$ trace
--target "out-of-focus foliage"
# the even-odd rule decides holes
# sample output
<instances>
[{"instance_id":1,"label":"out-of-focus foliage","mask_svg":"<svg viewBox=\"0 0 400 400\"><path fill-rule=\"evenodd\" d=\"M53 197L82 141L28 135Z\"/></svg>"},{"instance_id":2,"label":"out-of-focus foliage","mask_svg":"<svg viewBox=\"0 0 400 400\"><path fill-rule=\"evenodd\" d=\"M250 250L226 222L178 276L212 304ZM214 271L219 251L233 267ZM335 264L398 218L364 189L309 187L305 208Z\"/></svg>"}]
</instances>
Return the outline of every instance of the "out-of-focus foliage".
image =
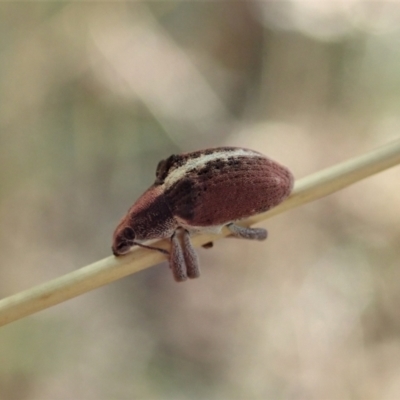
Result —
<instances>
[{"instance_id":1,"label":"out-of-focus foliage","mask_svg":"<svg viewBox=\"0 0 400 400\"><path fill-rule=\"evenodd\" d=\"M79 2L1 3L0 11L0 296L7 296L109 255L113 228L134 200L153 182L157 162L173 153L220 145L233 145L254 148L289 166L298 178L358 154L400 136L400 6L397 2L323 1L251 2ZM269 239L264 243L234 240L219 241L212 250L199 250L203 272L200 280L175 285L166 263L0 329L0 399L7 399L327 399L400 399L400 260L399 168L369 179L332 196L268 221Z\"/></svg>"}]
</instances>

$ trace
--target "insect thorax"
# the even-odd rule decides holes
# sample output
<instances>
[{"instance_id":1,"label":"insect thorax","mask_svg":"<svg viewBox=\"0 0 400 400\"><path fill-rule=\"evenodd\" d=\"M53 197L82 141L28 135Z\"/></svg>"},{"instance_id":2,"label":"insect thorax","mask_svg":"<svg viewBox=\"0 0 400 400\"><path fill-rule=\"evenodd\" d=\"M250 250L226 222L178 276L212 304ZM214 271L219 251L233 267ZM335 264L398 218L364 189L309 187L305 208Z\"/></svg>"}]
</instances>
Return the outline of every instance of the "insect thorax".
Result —
<instances>
[{"instance_id":1,"label":"insect thorax","mask_svg":"<svg viewBox=\"0 0 400 400\"><path fill-rule=\"evenodd\" d=\"M135 233L135 238L138 240L145 240L149 239L170 237L176 228L176 223L166 202L164 194L162 192L154 196L154 190L149 189L135 204L130 211L129 216L129 223Z\"/></svg>"}]
</instances>

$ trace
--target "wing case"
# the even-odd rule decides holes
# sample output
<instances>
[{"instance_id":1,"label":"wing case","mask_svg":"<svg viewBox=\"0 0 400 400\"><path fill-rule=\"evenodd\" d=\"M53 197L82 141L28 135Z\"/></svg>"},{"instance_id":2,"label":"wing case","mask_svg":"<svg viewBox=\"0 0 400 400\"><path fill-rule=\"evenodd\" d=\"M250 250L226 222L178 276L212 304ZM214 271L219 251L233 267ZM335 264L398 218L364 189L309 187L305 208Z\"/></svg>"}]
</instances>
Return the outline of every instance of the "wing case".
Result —
<instances>
[{"instance_id":1,"label":"wing case","mask_svg":"<svg viewBox=\"0 0 400 400\"><path fill-rule=\"evenodd\" d=\"M173 215L185 221L188 225L197 226L208 226L224 224L266 211L283 201L291 192L293 185L293 176L289 170L272 160L254 151L234 148L215 149L209 161L205 158L200 162L189 164L191 154L183 155L184 159L179 161L180 168L186 163L186 169L179 179L171 180L172 184L165 188L166 199ZM194 153L198 158L199 152Z\"/></svg>"}]
</instances>

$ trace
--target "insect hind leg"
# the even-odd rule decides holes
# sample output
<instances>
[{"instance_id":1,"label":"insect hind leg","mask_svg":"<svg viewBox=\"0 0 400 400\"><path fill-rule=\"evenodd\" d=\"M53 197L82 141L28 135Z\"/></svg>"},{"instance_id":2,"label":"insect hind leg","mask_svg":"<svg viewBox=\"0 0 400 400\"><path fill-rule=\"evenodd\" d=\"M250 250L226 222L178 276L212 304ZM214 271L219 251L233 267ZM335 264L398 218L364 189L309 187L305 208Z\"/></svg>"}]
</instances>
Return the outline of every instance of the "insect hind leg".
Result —
<instances>
[{"instance_id":1,"label":"insect hind leg","mask_svg":"<svg viewBox=\"0 0 400 400\"><path fill-rule=\"evenodd\" d=\"M227 225L227 227L231 232L234 237L253 240L257 240L261 241L266 239L267 237L267 230L266 230L262 228L254 228L244 227L237 225L233 223L231 223Z\"/></svg>"}]
</instances>

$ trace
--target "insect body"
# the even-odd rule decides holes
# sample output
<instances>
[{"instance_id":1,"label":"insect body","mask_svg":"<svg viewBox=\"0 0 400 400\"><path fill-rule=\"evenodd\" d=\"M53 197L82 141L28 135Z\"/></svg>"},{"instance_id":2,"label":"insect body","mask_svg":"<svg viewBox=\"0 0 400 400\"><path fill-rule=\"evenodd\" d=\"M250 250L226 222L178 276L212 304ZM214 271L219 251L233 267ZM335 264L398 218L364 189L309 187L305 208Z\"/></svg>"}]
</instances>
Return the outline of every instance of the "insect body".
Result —
<instances>
[{"instance_id":1,"label":"insect body","mask_svg":"<svg viewBox=\"0 0 400 400\"><path fill-rule=\"evenodd\" d=\"M282 202L291 192L294 180L290 170L254 150L232 147L222 147L202 150L190 153L171 156L158 164L155 182L134 204L116 228L113 238L113 252L115 256L126 254L134 244L155 249L141 244L140 241L159 238L171 238L171 248L168 259L176 282L200 276L197 255L191 244L190 233L204 231L219 232L225 225L231 231L233 236L249 239L264 240L267 236L267 230L259 228L246 228L236 225L235 221L266 211Z\"/></svg>"}]
</instances>

